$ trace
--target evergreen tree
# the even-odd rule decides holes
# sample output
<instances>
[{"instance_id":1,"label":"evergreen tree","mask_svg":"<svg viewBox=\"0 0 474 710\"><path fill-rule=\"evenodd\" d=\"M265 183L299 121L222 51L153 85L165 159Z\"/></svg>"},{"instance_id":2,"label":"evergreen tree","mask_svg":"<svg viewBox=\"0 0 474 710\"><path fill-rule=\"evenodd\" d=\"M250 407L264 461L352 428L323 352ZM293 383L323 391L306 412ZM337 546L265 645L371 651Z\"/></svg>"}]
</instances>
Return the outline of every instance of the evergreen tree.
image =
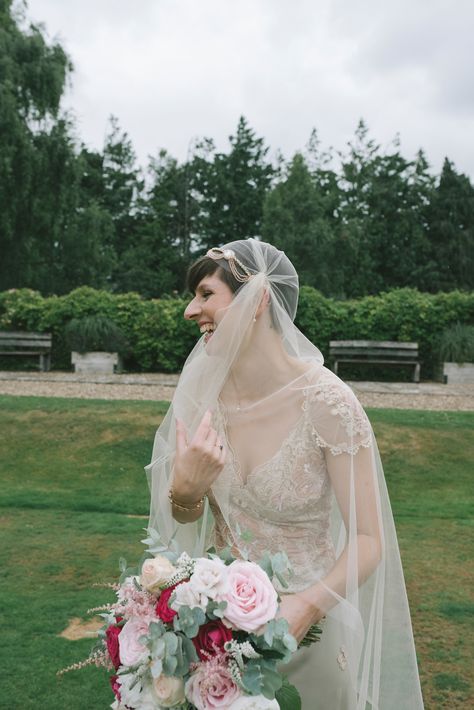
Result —
<instances>
[{"instance_id":1,"label":"evergreen tree","mask_svg":"<svg viewBox=\"0 0 474 710\"><path fill-rule=\"evenodd\" d=\"M445 159L439 181L427 210L428 230L432 253L432 259L436 265L436 270L429 284L429 290L474 289L474 187L467 176L457 172L449 160Z\"/></svg>"},{"instance_id":2,"label":"evergreen tree","mask_svg":"<svg viewBox=\"0 0 474 710\"><path fill-rule=\"evenodd\" d=\"M152 159L149 168L150 180L149 187L139 205L132 242L123 254L118 271L118 282L121 290L136 290L148 297L156 297L182 290L186 267L189 262L190 224L188 219L189 199L188 181L189 177L187 164L180 166L176 160L170 156L165 151L161 151L157 159Z\"/></svg>"},{"instance_id":3,"label":"evergreen tree","mask_svg":"<svg viewBox=\"0 0 474 710\"><path fill-rule=\"evenodd\" d=\"M264 207L263 238L285 251L295 266L302 284L313 286L328 295L339 295L342 288L342 273L337 267L337 260L335 252L335 238L329 212L333 196L318 179L322 177L316 168L312 175L303 156L297 153L289 165L286 176L267 196Z\"/></svg>"},{"instance_id":4,"label":"evergreen tree","mask_svg":"<svg viewBox=\"0 0 474 710\"><path fill-rule=\"evenodd\" d=\"M67 76L73 67L60 44L48 45L40 28L31 24L25 32L19 28L20 16L12 11L12 0L0 0L0 249L2 257L0 261L0 289L12 287L37 285L36 268L43 263L55 240L54 236L47 237L48 245L40 242L46 238L41 228L37 233L36 225L50 225L52 217L48 212L52 207L50 202L45 204L39 199L36 191L38 186L45 187L46 169L58 159L65 145L59 146L64 134L64 124L56 126L60 100ZM51 145L44 139L51 135ZM63 203L64 195L57 199Z\"/></svg>"},{"instance_id":5,"label":"evergreen tree","mask_svg":"<svg viewBox=\"0 0 474 710\"><path fill-rule=\"evenodd\" d=\"M274 173L274 169L267 159L268 148L264 144L263 138L258 138L255 133L248 125L244 117L240 117L236 133L229 138L231 148L229 153L215 153L208 157L195 160L195 188L200 200L199 232L197 239L200 246L205 249L230 241L255 236L261 234L264 200Z\"/></svg>"}]
</instances>

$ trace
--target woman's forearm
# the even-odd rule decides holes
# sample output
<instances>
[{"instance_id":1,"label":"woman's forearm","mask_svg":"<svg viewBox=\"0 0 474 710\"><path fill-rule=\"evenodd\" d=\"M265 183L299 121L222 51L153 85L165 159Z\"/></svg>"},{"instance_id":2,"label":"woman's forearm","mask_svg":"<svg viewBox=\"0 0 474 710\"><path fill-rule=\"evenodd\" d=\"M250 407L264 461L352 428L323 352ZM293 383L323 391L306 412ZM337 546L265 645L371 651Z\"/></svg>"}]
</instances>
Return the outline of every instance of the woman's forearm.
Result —
<instances>
[{"instance_id":1,"label":"woman's forearm","mask_svg":"<svg viewBox=\"0 0 474 710\"><path fill-rule=\"evenodd\" d=\"M315 622L317 621L334 606L338 603L337 598L331 591L340 597L345 597L348 579L348 559L349 553L347 545L325 578L304 590L300 595L305 601L313 607ZM380 541L375 537L365 534L358 534L357 539L357 564L358 586L362 585L370 576L379 564L381 557L381 550Z\"/></svg>"}]
</instances>

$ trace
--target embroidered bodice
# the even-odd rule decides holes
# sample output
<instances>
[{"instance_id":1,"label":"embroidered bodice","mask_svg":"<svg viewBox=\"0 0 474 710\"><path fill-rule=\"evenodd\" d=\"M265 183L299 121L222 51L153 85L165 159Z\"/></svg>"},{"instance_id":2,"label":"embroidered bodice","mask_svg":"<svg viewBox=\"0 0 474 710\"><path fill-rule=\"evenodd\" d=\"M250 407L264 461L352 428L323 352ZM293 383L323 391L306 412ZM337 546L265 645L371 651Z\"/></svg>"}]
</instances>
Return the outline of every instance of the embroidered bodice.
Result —
<instances>
[{"instance_id":1,"label":"embroidered bodice","mask_svg":"<svg viewBox=\"0 0 474 710\"><path fill-rule=\"evenodd\" d=\"M370 427L365 414L351 390L329 371L319 367L317 373L310 371L292 392L299 402L300 412L284 439L271 457L254 467L244 476L239 458L228 436L229 417L221 408L216 414L216 424L223 439L227 439L229 454L223 474L230 482L228 525L214 499L210 498L216 524L214 544L220 547L228 545L247 550L250 559L259 560L266 551L273 553L283 550L287 553L294 571L290 584L290 591L299 591L326 574L334 563L335 553L330 530L333 495L328 466L328 457L357 451L360 446L370 446ZM261 421L255 432L256 440L266 428ZM267 426L272 428L271 414Z\"/></svg>"}]
</instances>

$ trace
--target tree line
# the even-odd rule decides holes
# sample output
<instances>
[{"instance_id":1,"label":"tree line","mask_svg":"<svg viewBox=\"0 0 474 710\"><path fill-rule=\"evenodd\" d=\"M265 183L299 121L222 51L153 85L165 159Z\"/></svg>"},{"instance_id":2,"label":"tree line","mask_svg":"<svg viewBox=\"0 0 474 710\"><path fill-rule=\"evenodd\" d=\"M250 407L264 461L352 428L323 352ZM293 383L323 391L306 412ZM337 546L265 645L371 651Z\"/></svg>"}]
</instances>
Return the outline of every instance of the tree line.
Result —
<instances>
[{"instance_id":1,"label":"tree line","mask_svg":"<svg viewBox=\"0 0 474 710\"><path fill-rule=\"evenodd\" d=\"M148 298L181 293L188 262L209 248L236 239L255 236L271 242L288 254L299 272L301 283L319 289L324 295L344 299L409 285L425 292L474 289L474 188L468 176L459 172L447 157L439 175L434 175L422 150L412 160L403 156L397 139L384 150L372 139L365 123L361 120L350 143L342 150L323 149L314 130L306 147L288 160L281 155L272 158L264 139L241 117L226 151L218 151L211 137L193 141L185 161L179 161L163 149L150 160L145 170L138 165L131 140L112 116L102 151L89 149L78 137L74 120L59 109L65 85L74 68L60 43L48 43L42 28L26 23L12 0L0 0L0 290L28 287L47 295L67 293L82 284L117 292L135 291Z\"/></svg>"}]
</instances>

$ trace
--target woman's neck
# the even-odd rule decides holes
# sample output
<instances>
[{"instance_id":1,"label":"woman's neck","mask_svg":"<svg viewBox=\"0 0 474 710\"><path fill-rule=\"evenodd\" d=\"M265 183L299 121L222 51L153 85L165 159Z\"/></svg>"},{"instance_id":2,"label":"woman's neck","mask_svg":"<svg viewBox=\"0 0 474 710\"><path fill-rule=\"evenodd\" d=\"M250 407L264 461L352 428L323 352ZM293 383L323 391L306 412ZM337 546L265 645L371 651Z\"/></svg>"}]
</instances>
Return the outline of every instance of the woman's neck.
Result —
<instances>
[{"instance_id":1,"label":"woman's neck","mask_svg":"<svg viewBox=\"0 0 474 710\"><path fill-rule=\"evenodd\" d=\"M259 319L255 324L248 342L239 355L231 370L229 378L223 390L223 394L226 400L237 400L243 406L253 403L277 391L302 374L307 370L308 366L289 355L284 348L279 334L266 322Z\"/></svg>"}]
</instances>

